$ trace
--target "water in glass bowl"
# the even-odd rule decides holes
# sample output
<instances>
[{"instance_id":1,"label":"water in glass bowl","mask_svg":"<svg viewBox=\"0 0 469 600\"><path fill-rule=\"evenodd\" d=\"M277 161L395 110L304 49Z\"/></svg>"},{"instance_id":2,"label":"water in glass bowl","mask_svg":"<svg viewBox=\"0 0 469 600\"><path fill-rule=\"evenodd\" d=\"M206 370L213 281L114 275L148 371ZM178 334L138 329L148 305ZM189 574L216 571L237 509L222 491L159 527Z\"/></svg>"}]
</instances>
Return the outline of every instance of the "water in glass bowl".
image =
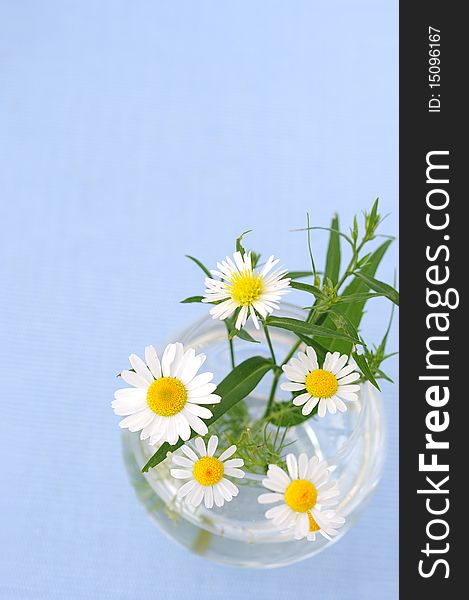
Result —
<instances>
[{"instance_id":1,"label":"water in glass bowl","mask_svg":"<svg viewBox=\"0 0 469 600\"><path fill-rule=\"evenodd\" d=\"M313 417L300 425L289 429L286 435L287 450L297 454L304 452L328 461L332 477L338 481L340 492L338 508L347 521L336 538L330 542L318 534L316 541L294 540L291 531L280 532L265 517L266 506L258 504L257 497L266 490L262 485L263 476L247 472L244 480L235 480L241 493L221 508L206 509L203 505L195 508L175 496L180 483L169 475L170 460L166 460L143 476L140 470L155 450L140 439L138 433L124 432L123 438L125 463L138 497L152 518L169 537L196 553L217 562L251 568L270 568L287 565L310 557L339 540L353 524L379 480L383 464L385 439L384 420L380 396L369 383L361 386L359 401L349 404L346 413L328 414L323 418ZM224 323L205 317L175 339L208 355L203 370L215 373L214 382L219 381L231 370L230 356ZM262 333L252 328L248 332L262 343L256 345L237 339L235 345L237 364L255 354L270 355ZM266 375L253 393L246 400L250 413L259 415L265 407L273 375ZM295 336L286 331L271 328L271 335L276 355L281 358L286 355L296 340ZM304 319L301 309L284 304L281 315ZM278 389L277 399L288 400L291 395Z\"/></svg>"}]
</instances>

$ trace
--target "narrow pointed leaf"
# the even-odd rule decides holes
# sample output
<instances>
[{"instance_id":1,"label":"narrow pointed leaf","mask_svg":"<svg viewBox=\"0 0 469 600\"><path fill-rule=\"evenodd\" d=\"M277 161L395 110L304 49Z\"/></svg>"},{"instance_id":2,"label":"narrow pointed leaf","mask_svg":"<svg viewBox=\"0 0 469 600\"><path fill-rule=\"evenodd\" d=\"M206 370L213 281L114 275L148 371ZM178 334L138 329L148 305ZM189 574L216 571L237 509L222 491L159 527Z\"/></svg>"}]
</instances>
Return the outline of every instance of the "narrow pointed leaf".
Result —
<instances>
[{"instance_id":1,"label":"narrow pointed leaf","mask_svg":"<svg viewBox=\"0 0 469 600\"><path fill-rule=\"evenodd\" d=\"M360 339L339 331L319 325L310 324L310 323L296 319L283 317L270 317L268 320L268 325L288 330L298 334L309 336L320 336L329 339L335 339L347 341L349 342L360 343Z\"/></svg>"},{"instance_id":2,"label":"narrow pointed leaf","mask_svg":"<svg viewBox=\"0 0 469 600\"><path fill-rule=\"evenodd\" d=\"M244 329L232 329L229 334L229 338L232 339L235 337L239 337L239 338L249 342L256 343L260 343L260 341L254 338Z\"/></svg>"},{"instance_id":3,"label":"narrow pointed leaf","mask_svg":"<svg viewBox=\"0 0 469 600\"><path fill-rule=\"evenodd\" d=\"M367 380L368 380L380 391L381 391L379 386L369 366L366 358L363 354L359 354L355 352L352 355L356 363Z\"/></svg>"},{"instance_id":4,"label":"narrow pointed leaf","mask_svg":"<svg viewBox=\"0 0 469 600\"><path fill-rule=\"evenodd\" d=\"M291 287L298 290L307 292L313 294L316 298L321 299L327 299L326 295L317 287L312 285L300 282L292 281L290 284Z\"/></svg>"},{"instance_id":5,"label":"narrow pointed leaf","mask_svg":"<svg viewBox=\"0 0 469 600\"><path fill-rule=\"evenodd\" d=\"M191 296L181 301L181 303L201 303L204 297L202 296Z\"/></svg>"},{"instance_id":6,"label":"narrow pointed leaf","mask_svg":"<svg viewBox=\"0 0 469 600\"><path fill-rule=\"evenodd\" d=\"M212 275L207 267L200 261L194 257L189 255L186 255L186 257L193 261L205 274L207 277L212 278Z\"/></svg>"},{"instance_id":7,"label":"narrow pointed leaf","mask_svg":"<svg viewBox=\"0 0 469 600\"><path fill-rule=\"evenodd\" d=\"M332 220L326 260L325 277L328 277L335 286L338 283L340 270L341 258L339 226L339 220L338 215L335 215Z\"/></svg>"},{"instance_id":8,"label":"narrow pointed leaf","mask_svg":"<svg viewBox=\"0 0 469 600\"><path fill-rule=\"evenodd\" d=\"M383 282L376 279L361 271L356 271L355 275L361 279L372 289L386 297L390 300L395 304L399 306L399 293L391 286Z\"/></svg>"}]
</instances>

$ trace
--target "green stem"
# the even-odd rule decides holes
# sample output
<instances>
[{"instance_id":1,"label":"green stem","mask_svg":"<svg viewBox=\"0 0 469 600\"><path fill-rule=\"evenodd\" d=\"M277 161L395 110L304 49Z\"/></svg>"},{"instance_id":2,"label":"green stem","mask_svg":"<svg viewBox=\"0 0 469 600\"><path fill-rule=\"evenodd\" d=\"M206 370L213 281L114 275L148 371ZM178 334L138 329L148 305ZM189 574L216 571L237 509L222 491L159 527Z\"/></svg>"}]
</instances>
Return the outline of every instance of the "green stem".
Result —
<instances>
[{"instance_id":1,"label":"green stem","mask_svg":"<svg viewBox=\"0 0 469 600\"><path fill-rule=\"evenodd\" d=\"M292 357L301 344L301 340L298 340L293 346L281 364L280 367L274 374L272 385L265 413L263 418L268 418L270 414L274 401L275 395L277 388L279 379L282 372L281 367L287 363ZM306 321L311 322L315 322L315 311L314 306L310 311L306 320Z\"/></svg>"},{"instance_id":2,"label":"green stem","mask_svg":"<svg viewBox=\"0 0 469 600\"><path fill-rule=\"evenodd\" d=\"M269 329L268 331L268 327L266 324L264 320L263 322L263 326L267 342L271 355L273 361L276 365L276 358L271 339Z\"/></svg>"},{"instance_id":3,"label":"green stem","mask_svg":"<svg viewBox=\"0 0 469 600\"><path fill-rule=\"evenodd\" d=\"M273 379L268 401L265 412L263 418L267 418L270 414L274 399L278 383L278 381L282 372L281 370L276 370Z\"/></svg>"},{"instance_id":4,"label":"green stem","mask_svg":"<svg viewBox=\"0 0 469 600\"><path fill-rule=\"evenodd\" d=\"M229 338L229 346L230 350L231 364L233 370L235 367L235 363L234 346L233 339Z\"/></svg>"},{"instance_id":5,"label":"green stem","mask_svg":"<svg viewBox=\"0 0 469 600\"><path fill-rule=\"evenodd\" d=\"M225 320L225 324L227 331L228 340L230 352L231 362L232 369L236 368L235 367L235 362L234 345L233 340L230 336L230 329L228 325Z\"/></svg>"}]
</instances>

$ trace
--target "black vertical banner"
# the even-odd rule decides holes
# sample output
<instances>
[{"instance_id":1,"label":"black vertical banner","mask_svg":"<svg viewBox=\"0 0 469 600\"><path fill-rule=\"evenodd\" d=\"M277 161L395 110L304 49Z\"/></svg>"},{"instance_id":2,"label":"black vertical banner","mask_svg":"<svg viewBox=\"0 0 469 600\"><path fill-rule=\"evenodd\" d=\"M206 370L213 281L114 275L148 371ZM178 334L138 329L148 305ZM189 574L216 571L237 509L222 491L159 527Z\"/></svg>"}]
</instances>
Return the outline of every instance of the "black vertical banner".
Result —
<instances>
[{"instance_id":1,"label":"black vertical banner","mask_svg":"<svg viewBox=\"0 0 469 600\"><path fill-rule=\"evenodd\" d=\"M463 139L467 126L467 100L465 96L467 68L464 49L468 38L462 2L400 2L400 283L401 291L400 354L400 598L411 598L421 591L424 600L466 597L463 563L464 557L465 517L459 508L467 506L469 479L467 466L469 433L465 419L465 408L469 401L469 342L465 295L469 264L468 192L462 186L469 170L465 163L467 153Z\"/></svg>"}]
</instances>

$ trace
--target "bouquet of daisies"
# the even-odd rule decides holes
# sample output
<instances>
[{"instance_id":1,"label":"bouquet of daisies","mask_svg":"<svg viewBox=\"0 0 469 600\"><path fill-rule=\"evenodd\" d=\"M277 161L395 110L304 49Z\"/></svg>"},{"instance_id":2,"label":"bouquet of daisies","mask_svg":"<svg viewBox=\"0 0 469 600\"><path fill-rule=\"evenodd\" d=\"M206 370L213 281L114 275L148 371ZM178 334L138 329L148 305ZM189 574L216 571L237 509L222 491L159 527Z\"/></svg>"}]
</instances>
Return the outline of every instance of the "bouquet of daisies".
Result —
<instances>
[{"instance_id":1,"label":"bouquet of daisies","mask_svg":"<svg viewBox=\"0 0 469 600\"><path fill-rule=\"evenodd\" d=\"M119 373L122 380L130 386L117 390L112 405L115 413L123 418L118 425L140 434L156 450L141 472L155 468L170 455L173 465L171 476L180 481L177 496L195 507L203 503L208 508L221 507L238 495L238 488L232 480L243 478L246 471L266 475L263 484L267 491L257 498L260 504L276 504L265 513L278 530L292 529L295 538L314 540L317 532L330 539L345 521L336 509L339 492L337 482L331 480L326 461L302 453L298 456L286 451L286 435L306 420L347 411L348 404L358 400L362 383L368 382L379 389L378 379L389 379L382 369L382 362L387 358L386 345L391 319L379 346L369 347L358 331L367 300L384 296L397 306L400 298L394 287L375 278L376 270L392 241L391 237L370 251L369 244L378 237L377 230L381 222L377 199L370 212L365 212L363 225L360 229L356 217L348 234L340 230L338 215L334 217L329 228L311 226L309 220L306 227L311 268L307 271L287 271L273 255L262 264L260 254L244 249L244 233L236 241L234 254L222 260L210 271L197 259L189 257L205 274L205 293L182 301L209 304L211 317L224 321L231 360L231 370L222 381L214 382L212 373L202 370L206 356L176 341L168 345L160 356L153 346L146 346L143 359L132 353L129 358L130 368ZM305 294L304 319L276 316L281 299L294 289ZM253 418L249 410L249 396L267 373L271 373L272 382L262 416ZM325 269L317 272L311 245L311 230L329 230L329 240ZM270 334L273 328L286 330L295 336L295 341L286 356L277 357ZM237 364L235 344L251 344L254 349L251 357ZM264 335L270 355L264 356L255 353L258 335ZM350 248L350 260L345 268L341 267L342 246L345 242ZM288 401L278 399L278 387L292 395ZM255 337L246 328L250 320L259 334Z\"/></svg>"}]
</instances>

